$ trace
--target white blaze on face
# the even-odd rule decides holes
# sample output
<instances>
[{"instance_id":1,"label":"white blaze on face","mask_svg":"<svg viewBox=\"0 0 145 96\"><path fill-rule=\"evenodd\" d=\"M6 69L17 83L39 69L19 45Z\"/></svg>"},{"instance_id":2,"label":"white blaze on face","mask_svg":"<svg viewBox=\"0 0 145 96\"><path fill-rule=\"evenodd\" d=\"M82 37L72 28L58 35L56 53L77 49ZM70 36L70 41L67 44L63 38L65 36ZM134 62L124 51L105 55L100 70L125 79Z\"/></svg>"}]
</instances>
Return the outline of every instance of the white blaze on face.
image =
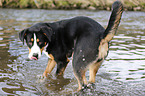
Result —
<instances>
[{"instance_id":1,"label":"white blaze on face","mask_svg":"<svg viewBox=\"0 0 145 96\"><path fill-rule=\"evenodd\" d=\"M38 58L40 58L41 54L41 52L40 48L37 44L37 41L35 33L34 34L34 38L33 45L30 50L29 56L28 57L29 59L33 59L33 54L38 54Z\"/></svg>"}]
</instances>

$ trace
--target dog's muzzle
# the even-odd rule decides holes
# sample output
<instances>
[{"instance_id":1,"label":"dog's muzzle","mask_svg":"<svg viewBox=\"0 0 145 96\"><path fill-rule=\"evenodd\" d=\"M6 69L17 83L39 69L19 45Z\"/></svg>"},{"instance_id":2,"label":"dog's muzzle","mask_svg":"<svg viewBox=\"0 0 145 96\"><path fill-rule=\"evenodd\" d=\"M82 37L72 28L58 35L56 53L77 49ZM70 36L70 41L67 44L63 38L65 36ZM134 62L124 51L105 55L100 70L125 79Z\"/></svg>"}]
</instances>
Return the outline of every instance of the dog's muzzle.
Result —
<instances>
[{"instance_id":1,"label":"dog's muzzle","mask_svg":"<svg viewBox=\"0 0 145 96\"><path fill-rule=\"evenodd\" d=\"M38 54L37 53L33 53L33 57L32 55L31 59L38 60Z\"/></svg>"}]
</instances>

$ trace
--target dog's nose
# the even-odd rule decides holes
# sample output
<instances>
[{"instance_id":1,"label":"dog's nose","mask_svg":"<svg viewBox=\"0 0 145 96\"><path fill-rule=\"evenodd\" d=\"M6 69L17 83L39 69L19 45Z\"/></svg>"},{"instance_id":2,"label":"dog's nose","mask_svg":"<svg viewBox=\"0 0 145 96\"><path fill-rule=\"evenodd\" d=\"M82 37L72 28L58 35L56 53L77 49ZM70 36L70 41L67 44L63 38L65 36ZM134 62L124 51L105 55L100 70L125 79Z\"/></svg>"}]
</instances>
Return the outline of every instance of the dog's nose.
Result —
<instances>
[{"instance_id":1,"label":"dog's nose","mask_svg":"<svg viewBox=\"0 0 145 96\"><path fill-rule=\"evenodd\" d=\"M34 57L38 58L38 53L33 53L33 57Z\"/></svg>"}]
</instances>

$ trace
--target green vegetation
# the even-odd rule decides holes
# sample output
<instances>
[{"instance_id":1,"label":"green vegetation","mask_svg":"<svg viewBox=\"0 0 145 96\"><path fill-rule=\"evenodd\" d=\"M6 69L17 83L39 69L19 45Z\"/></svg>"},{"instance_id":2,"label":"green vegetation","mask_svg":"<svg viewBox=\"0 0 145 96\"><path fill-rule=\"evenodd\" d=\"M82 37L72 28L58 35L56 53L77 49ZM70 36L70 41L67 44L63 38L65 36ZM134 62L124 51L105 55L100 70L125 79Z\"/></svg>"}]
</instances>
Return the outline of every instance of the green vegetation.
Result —
<instances>
[{"instance_id":1,"label":"green vegetation","mask_svg":"<svg viewBox=\"0 0 145 96\"><path fill-rule=\"evenodd\" d=\"M112 3L117 0L0 0L0 7L3 8L33 8L50 9L89 9L94 10L98 9L99 10L101 9L106 10L110 10L111 8ZM145 11L145 0L120 0L123 4L125 9L127 10L144 11Z\"/></svg>"}]
</instances>

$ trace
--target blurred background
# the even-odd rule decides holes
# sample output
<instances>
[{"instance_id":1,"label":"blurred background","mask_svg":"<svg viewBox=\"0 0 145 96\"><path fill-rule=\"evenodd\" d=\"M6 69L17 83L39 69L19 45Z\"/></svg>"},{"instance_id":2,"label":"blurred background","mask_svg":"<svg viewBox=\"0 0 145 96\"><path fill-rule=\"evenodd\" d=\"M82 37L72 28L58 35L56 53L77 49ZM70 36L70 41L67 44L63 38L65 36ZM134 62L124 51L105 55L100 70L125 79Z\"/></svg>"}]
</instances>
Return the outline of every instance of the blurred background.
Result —
<instances>
[{"instance_id":1,"label":"blurred background","mask_svg":"<svg viewBox=\"0 0 145 96\"><path fill-rule=\"evenodd\" d=\"M52 9L89 9L94 10L98 9L98 10L102 9L109 10L111 9L111 6L115 0L0 0L0 7L5 8L35 8ZM125 10L129 10L140 11L142 10L145 11L145 0L120 0L123 4L125 8Z\"/></svg>"}]
</instances>

